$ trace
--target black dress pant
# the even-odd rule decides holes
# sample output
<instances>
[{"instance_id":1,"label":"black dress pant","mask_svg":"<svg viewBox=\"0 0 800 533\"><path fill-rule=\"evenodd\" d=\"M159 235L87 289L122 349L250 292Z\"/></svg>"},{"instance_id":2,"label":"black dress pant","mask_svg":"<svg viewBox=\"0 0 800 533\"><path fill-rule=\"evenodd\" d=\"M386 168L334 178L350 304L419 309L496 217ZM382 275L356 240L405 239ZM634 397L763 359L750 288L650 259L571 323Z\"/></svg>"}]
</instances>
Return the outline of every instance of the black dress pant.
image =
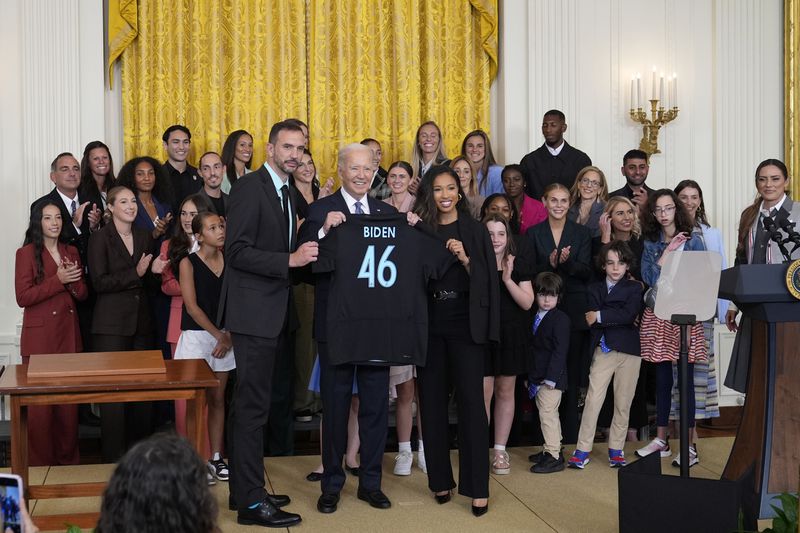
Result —
<instances>
[{"instance_id":1,"label":"black dress pant","mask_svg":"<svg viewBox=\"0 0 800 533\"><path fill-rule=\"evenodd\" d=\"M389 366L381 366L345 364L331 365L327 342L318 342L320 361L320 388L323 410L322 462L324 470L321 485L322 493L340 493L345 481L343 461L347 445L347 431L354 376L357 384L360 402L358 415L360 444L359 486L367 491L381 490L382 463L388 429L388 406Z\"/></svg>"},{"instance_id":2,"label":"black dress pant","mask_svg":"<svg viewBox=\"0 0 800 533\"><path fill-rule=\"evenodd\" d=\"M294 353L293 334L287 334L287 341L285 349L278 350L274 366L270 408L268 420L265 430L265 456L289 456L294 454Z\"/></svg>"},{"instance_id":3,"label":"black dress pant","mask_svg":"<svg viewBox=\"0 0 800 533\"><path fill-rule=\"evenodd\" d=\"M261 502L266 496L264 470L264 428L269 417L273 378L276 357L279 352L286 349L285 329L278 338L268 338L232 333L232 337L237 374L233 400L228 419L233 446L228 449L230 465L230 474L229 483L232 496L240 509L244 509L251 505Z\"/></svg>"},{"instance_id":4,"label":"black dress pant","mask_svg":"<svg viewBox=\"0 0 800 533\"><path fill-rule=\"evenodd\" d=\"M118 461L129 447L152 434L154 429L153 414L153 402L130 402L126 403L99 403L101 422L101 452L103 460L110 463ZM153 348L154 342L152 335L148 333L138 333L132 336L104 335L97 334L93 336L92 347L94 351L103 352L149 350Z\"/></svg>"},{"instance_id":5,"label":"black dress pant","mask_svg":"<svg viewBox=\"0 0 800 533\"><path fill-rule=\"evenodd\" d=\"M563 444L573 444L577 443L579 428L578 408L581 384L583 382L584 372L588 375L588 368L584 363L584 359L589 357L588 338L588 331L573 329L570 334L570 344L567 356L567 388L564 392L559 410L562 432Z\"/></svg>"},{"instance_id":6,"label":"black dress pant","mask_svg":"<svg viewBox=\"0 0 800 533\"><path fill-rule=\"evenodd\" d=\"M454 387L458 414L459 477L458 493L473 498L488 498L489 462L487 450L489 443L489 431L483 397L483 382L486 346L471 342L468 319L442 322L432 322L429 329L428 348L426 365L417 369L428 478L429 489L435 493L453 489L455 485L449 453L448 410L449 391Z\"/></svg>"}]
</instances>

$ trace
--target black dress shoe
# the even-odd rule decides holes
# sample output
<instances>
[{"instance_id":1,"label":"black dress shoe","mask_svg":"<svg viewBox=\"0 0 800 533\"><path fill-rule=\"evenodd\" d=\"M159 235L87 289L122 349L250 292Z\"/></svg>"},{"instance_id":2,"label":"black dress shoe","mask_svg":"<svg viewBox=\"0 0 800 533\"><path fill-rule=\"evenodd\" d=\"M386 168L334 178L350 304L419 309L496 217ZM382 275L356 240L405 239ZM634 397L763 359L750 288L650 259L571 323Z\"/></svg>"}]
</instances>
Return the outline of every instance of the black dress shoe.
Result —
<instances>
[{"instance_id":1,"label":"black dress shoe","mask_svg":"<svg viewBox=\"0 0 800 533\"><path fill-rule=\"evenodd\" d=\"M279 508L288 505L291 501L289 495L273 495L267 494L267 498L272 505ZM236 501L233 495L229 495L228 504L229 510L233 511L237 511L237 506Z\"/></svg>"},{"instance_id":2,"label":"black dress shoe","mask_svg":"<svg viewBox=\"0 0 800 533\"><path fill-rule=\"evenodd\" d=\"M368 502L372 507L382 509L387 509L391 507L391 503L387 496L382 491L378 490L369 491L365 489L359 488L357 492L357 497L362 500Z\"/></svg>"},{"instance_id":3,"label":"black dress shoe","mask_svg":"<svg viewBox=\"0 0 800 533\"><path fill-rule=\"evenodd\" d=\"M275 506L279 508L287 505L292 502L288 495L276 494L267 494L267 500Z\"/></svg>"},{"instance_id":4,"label":"black dress shoe","mask_svg":"<svg viewBox=\"0 0 800 533\"><path fill-rule=\"evenodd\" d=\"M438 504L444 504L450 501L452 492L450 491L449 491L445 494L440 495L438 494L434 494L435 499Z\"/></svg>"},{"instance_id":5,"label":"black dress shoe","mask_svg":"<svg viewBox=\"0 0 800 533\"><path fill-rule=\"evenodd\" d=\"M353 467L352 467L345 465L345 470L355 477L359 477L360 468L359 466Z\"/></svg>"},{"instance_id":6,"label":"black dress shoe","mask_svg":"<svg viewBox=\"0 0 800 533\"><path fill-rule=\"evenodd\" d=\"M237 523L244 525L258 525L266 527L284 528L300 523L301 519L300 515L283 511L265 499L256 507L252 509L248 508L240 509L237 516Z\"/></svg>"},{"instance_id":7,"label":"black dress shoe","mask_svg":"<svg viewBox=\"0 0 800 533\"><path fill-rule=\"evenodd\" d=\"M474 516L479 517L487 513L488 511L488 503L484 506L480 507L473 505L472 506L472 513Z\"/></svg>"},{"instance_id":8,"label":"black dress shoe","mask_svg":"<svg viewBox=\"0 0 800 533\"><path fill-rule=\"evenodd\" d=\"M310 482L318 482L322 480L323 474L324 473L318 472L311 472L306 476L306 480Z\"/></svg>"},{"instance_id":9,"label":"black dress shoe","mask_svg":"<svg viewBox=\"0 0 800 533\"><path fill-rule=\"evenodd\" d=\"M544 459L530 468L531 472L536 473L552 473L562 471L565 469L565 462L563 454L559 453L559 457L555 458L547 452Z\"/></svg>"},{"instance_id":10,"label":"black dress shoe","mask_svg":"<svg viewBox=\"0 0 800 533\"><path fill-rule=\"evenodd\" d=\"M339 500L339 493L323 493L319 498L317 504L317 508L319 512L323 513L328 514L332 513L336 511Z\"/></svg>"}]
</instances>

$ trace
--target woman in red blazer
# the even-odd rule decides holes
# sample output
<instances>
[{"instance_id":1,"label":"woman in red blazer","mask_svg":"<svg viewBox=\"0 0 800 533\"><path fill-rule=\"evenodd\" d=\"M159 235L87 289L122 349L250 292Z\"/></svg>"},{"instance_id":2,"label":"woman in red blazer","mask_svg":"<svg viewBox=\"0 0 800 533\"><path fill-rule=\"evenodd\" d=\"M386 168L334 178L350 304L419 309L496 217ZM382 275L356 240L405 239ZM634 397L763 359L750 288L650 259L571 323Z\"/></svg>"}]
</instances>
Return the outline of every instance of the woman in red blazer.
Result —
<instances>
[{"instance_id":1,"label":"woman in red blazer","mask_svg":"<svg viewBox=\"0 0 800 533\"><path fill-rule=\"evenodd\" d=\"M28 363L31 355L81 352L82 344L75 301L87 298L87 288L83 278L83 270L77 249L59 241L63 225L59 206L50 200L45 200L33 206L24 246L16 251L15 282L16 301L24 310L20 350L24 363ZM29 461L31 465L48 465L79 464L77 405L30 406L28 429Z\"/></svg>"}]
</instances>

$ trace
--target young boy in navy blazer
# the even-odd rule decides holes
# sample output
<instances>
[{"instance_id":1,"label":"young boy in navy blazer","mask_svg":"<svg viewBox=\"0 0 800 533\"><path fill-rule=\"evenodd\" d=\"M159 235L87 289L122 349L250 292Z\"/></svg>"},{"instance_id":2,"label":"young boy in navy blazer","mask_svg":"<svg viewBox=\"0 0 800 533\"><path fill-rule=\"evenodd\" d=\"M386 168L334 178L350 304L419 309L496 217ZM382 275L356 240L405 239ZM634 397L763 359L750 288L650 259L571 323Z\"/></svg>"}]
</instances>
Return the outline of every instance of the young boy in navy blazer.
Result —
<instances>
[{"instance_id":1,"label":"young boy in navy blazer","mask_svg":"<svg viewBox=\"0 0 800 533\"><path fill-rule=\"evenodd\" d=\"M563 282L557 274L550 272L541 272L535 279L534 287L538 309L535 316L533 327L532 355L531 368L528 381L530 394L536 400L544 442L542 453L534 457L536 463L530 468L533 473L550 473L564 470L565 463L561 450L562 435L559 414L562 393L565 389L567 383L566 366L571 324L568 315L556 307L563 287Z\"/></svg>"},{"instance_id":2,"label":"young boy in navy blazer","mask_svg":"<svg viewBox=\"0 0 800 533\"><path fill-rule=\"evenodd\" d=\"M594 352L589 377L589 385L576 449L569 461L569 467L583 469L588 462L594 439L598 416L604 401L609 384L614 378L614 411L608 442L609 466L613 468L626 466L623 449L627 431L630 407L638 381L641 362L639 330L635 323L641 311L643 287L641 283L628 277L628 273L635 260L633 253L627 243L616 240L603 246L597 258L598 266L606 272L605 280L590 285L588 289L589 310L586 314L586 320L591 329L591 346Z\"/></svg>"}]
</instances>

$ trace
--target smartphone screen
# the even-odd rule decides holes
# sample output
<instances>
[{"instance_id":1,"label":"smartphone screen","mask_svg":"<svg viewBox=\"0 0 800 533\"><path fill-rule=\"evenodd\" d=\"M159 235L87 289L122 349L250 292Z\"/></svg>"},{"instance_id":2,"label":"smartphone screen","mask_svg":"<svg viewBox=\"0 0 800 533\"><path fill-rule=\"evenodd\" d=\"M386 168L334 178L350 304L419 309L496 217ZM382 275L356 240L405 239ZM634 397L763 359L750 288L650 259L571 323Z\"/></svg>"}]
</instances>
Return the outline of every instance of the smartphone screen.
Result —
<instances>
[{"instance_id":1,"label":"smartphone screen","mask_svg":"<svg viewBox=\"0 0 800 533\"><path fill-rule=\"evenodd\" d=\"M0 530L3 533L11 532L16 533L23 533L22 518L20 509L21 487L21 479L17 476L5 474L0 474L0 520L2 520L2 527Z\"/></svg>"}]
</instances>

